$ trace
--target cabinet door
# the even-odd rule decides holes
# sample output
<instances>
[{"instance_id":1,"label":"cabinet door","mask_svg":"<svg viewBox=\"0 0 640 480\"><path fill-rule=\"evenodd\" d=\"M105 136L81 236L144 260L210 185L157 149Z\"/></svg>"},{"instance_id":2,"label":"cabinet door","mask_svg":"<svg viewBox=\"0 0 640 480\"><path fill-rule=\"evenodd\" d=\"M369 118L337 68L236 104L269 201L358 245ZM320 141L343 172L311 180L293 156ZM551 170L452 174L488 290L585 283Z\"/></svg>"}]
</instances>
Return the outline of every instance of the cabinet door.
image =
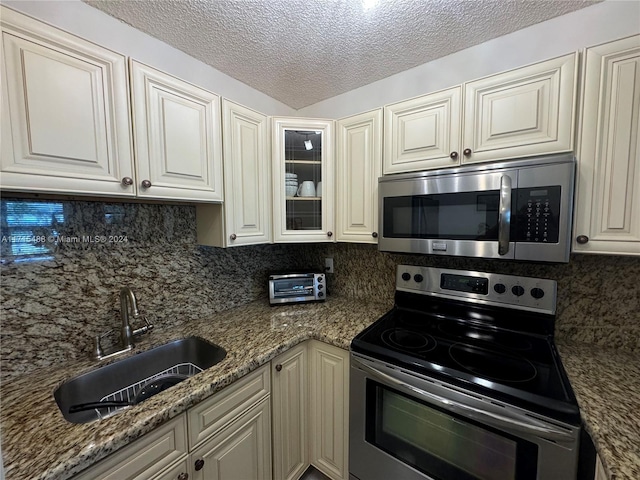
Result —
<instances>
[{"instance_id":1,"label":"cabinet door","mask_svg":"<svg viewBox=\"0 0 640 480\"><path fill-rule=\"evenodd\" d=\"M462 157L462 163L483 162L554 153L572 151L576 99L577 65L576 53L470 82L464 85L464 103Z\"/></svg>"},{"instance_id":2,"label":"cabinet door","mask_svg":"<svg viewBox=\"0 0 640 480\"><path fill-rule=\"evenodd\" d=\"M279 242L311 242L334 241L334 207L333 121L309 119L273 118L273 201L274 241Z\"/></svg>"},{"instance_id":3,"label":"cabinet door","mask_svg":"<svg viewBox=\"0 0 640 480\"><path fill-rule=\"evenodd\" d=\"M271 465L271 454L270 403L268 397L253 407L222 431L191 454L192 466L195 480L268 480L272 478Z\"/></svg>"},{"instance_id":4,"label":"cabinet door","mask_svg":"<svg viewBox=\"0 0 640 480\"><path fill-rule=\"evenodd\" d=\"M310 423L310 457L311 464L326 475L335 480L349 478L348 467L348 428L349 420L348 416L349 368L349 357L347 351L316 341L312 341L309 346L310 358Z\"/></svg>"},{"instance_id":5,"label":"cabinet door","mask_svg":"<svg viewBox=\"0 0 640 480\"><path fill-rule=\"evenodd\" d=\"M588 49L586 53L580 148L578 152L578 172L575 233L573 247L575 252L640 255L640 35L627 38Z\"/></svg>"},{"instance_id":6,"label":"cabinet door","mask_svg":"<svg viewBox=\"0 0 640 480\"><path fill-rule=\"evenodd\" d=\"M382 173L382 109L372 111L342 119L337 122L336 194L336 241L368 243L377 243L378 217L378 178Z\"/></svg>"},{"instance_id":7,"label":"cabinet door","mask_svg":"<svg viewBox=\"0 0 640 480\"><path fill-rule=\"evenodd\" d=\"M384 110L385 151L384 156L384 174L448 167L459 163L460 126L461 98L461 86L448 89L386 106Z\"/></svg>"},{"instance_id":8,"label":"cabinet door","mask_svg":"<svg viewBox=\"0 0 640 480\"><path fill-rule=\"evenodd\" d=\"M138 184L138 195L143 197L197 201L223 201L222 161L220 115L220 98L215 94L142 64L131 61L134 134Z\"/></svg>"},{"instance_id":9,"label":"cabinet door","mask_svg":"<svg viewBox=\"0 0 640 480\"><path fill-rule=\"evenodd\" d=\"M183 414L142 437L126 447L118 451L96 465L78 475L74 480L145 480L153 478L166 478L166 468L172 471L176 468L187 473L184 466L188 451L186 433L187 429L185 415Z\"/></svg>"},{"instance_id":10,"label":"cabinet door","mask_svg":"<svg viewBox=\"0 0 640 480\"><path fill-rule=\"evenodd\" d=\"M136 192L134 183L132 147L130 131L126 61L125 57L0 6L2 34L1 78L2 128L1 188L8 190L71 193L87 195L103 195L134 196Z\"/></svg>"},{"instance_id":11,"label":"cabinet door","mask_svg":"<svg viewBox=\"0 0 640 480\"><path fill-rule=\"evenodd\" d=\"M204 204L197 204L197 221L198 243L222 247L267 243L272 242L271 169L269 150L268 120L266 116L223 98L223 124L224 180L225 199L224 205Z\"/></svg>"},{"instance_id":12,"label":"cabinet door","mask_svg":"<svg viewBox=\"0 0 640 480\"><path fill-rule=\"evenodd\" d=\"M308 454L308 439L307 416L308 397L307 362L307 343L295 347L276 358L272 360L272 389L274 480L294 480L299 479L309 465Z\"/></svg>"}]
</instances>

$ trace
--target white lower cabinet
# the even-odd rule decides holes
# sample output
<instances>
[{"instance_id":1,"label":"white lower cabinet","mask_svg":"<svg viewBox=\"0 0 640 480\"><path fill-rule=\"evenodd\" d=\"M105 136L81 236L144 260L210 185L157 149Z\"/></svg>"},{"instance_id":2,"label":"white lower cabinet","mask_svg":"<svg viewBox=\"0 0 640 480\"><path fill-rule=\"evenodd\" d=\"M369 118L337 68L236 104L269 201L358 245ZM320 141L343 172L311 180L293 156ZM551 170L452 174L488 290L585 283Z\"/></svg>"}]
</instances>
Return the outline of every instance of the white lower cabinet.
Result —
<instances>
[{"instance_id":1,"label":"white lower cabinet","mask_svg":"<svg viewBox=\"0 0 640 480\"><path fill-rule=\"evenodd\" d=\"M316 341L311 341L309 345L310 369L310 463L333 480L341 479L348 480L348 447L349 401L348 397L349 389L349 355L348 351Z\"/></svg>"},{"instance_id":2,"label":"white lower cabinet","mask_svg":"<svg viewBox=\"0 0 640 480\"><path fill-rule=\"evenodd\" d=\"M191 454L194 480L268 480L272 479L271 458L270 399L267 397L251 408L219 433L206 442Z\"/></svg>"},{"instance_id":3,"label":"white lower cabinet","mask_svg":"<svg viewBox=\"0 0 640 480\"><path fill-rule=\"evenodd\" d=\"M273 432L274 480L297 480L309 466L308 443L308 424L307 420L308 408L308 375L307 344L306 342L291 349L272 360L272 386Z\"/></svg>"}]
</instances>

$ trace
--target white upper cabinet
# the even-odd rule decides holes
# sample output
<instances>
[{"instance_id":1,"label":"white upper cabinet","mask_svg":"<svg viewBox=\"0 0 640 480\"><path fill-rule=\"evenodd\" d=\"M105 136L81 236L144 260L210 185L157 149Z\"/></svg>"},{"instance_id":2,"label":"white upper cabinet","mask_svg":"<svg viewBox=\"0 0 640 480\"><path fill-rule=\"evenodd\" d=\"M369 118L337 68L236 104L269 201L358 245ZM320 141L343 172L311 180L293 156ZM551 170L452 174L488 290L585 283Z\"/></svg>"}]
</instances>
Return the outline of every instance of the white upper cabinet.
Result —
<instances>
[{"instance_id":1,"label":"white upper cabinet","mask_svg":"<svg viewBox=\"0 0 640 480\"><path fill-rule=\"evenodd\" d=\"M575 53L470 82L464 85L464 110L462 152L462 163L484 162L538 155L573 151L577 74L577 56Z\"/></svg>"},{"instance_id":2,"label":"white upper cabinet","mask_svg":"<svg viewBox=\"0 0 640 480\"><path fill-rule=\"evenodd\" d=\"M273 178L273 205L274 241L279 242L334 242L334 160L333 121L301 118L285 118L275 117L273 123L272 166Z\"/></svg>"},{"instance_id":3,"label":"white upper cabinet","mask_svg":"<svg viewBox=\"0 0 640 480\"><path fill-rule=\"evenodd\" d=\"M138 195L142 197L196 201L223 201L223 195L220 99L218 95L133 60L131 64L133 118L138 188Z\"/></svg>"},{"instance_id":4,"label":"white upper cabinet","mask_svg":"<svg viewBox=\"0 0 640 480\"><path fill-rule=\"evenodd\" d=\"M580 137L578 153L578 177L573 250L577 252L640 255L640 35L631 37L586 49L585 61Z\"/></svg>"},{"instance_id":5,"label":"white upper cabinet","mask_svg":"<svg viewBox=\"0 0 640 480\"><path fill-rule=\"evenodd\" d=\"M448 167L458 163L458 154L451 153L459 149L460 137L461 101L461 87L457 86L449 89L389 105L384 108L385 149L384 162L384 174Z\"/></svg>"},{"instance_id":6,"label":"white upper cabinet","mask_svg":"<svg viewBox=\"0 0 640 480\"><path fill-rule=\"evenodd\" d=\"M396 173L448 167L477 162L486 162L573 151L574 137L577 73L577 57L575 53L469 82L463 85L390 105L385 107L385 139L384 174Z\"/></svg>"},{"instance_id":7,"label":"white upper cabinet","mask_svg":"<svg viewBox=\"0 0 640 480\"><path fill-rule=\"evenodd\" d=\"M225 205L205 203L196 205L198 243L208 245L223 247L268 243L272 241L271 173L269 131L268 117L262 114L223 98L223 136Z\"/></svg>"},{"instance_id":8,"label":"white upper cabinet","mask_svg":"<svg viewBox=\"0 0 640 480\"><path fill-rule=\"evenodd\" d=\"M6 190L56 192L89 195L132 196L136 194L134 178L128 102L128 77L125 57L1 6L2 45L1 69L2 87L1 187Z\"/></svg>"},{"instance_id":9,"label":"white upper cabinet","mask_svg":"<svg viewBox=\"0 0 640 480\"><path fill-rule=\"evenodd\" d=\"M382 173L382 108L372 111L337 120L336 186L336 240L348 242L377 243L378 229L378 178Z\"/></svg>"}]
</instances>

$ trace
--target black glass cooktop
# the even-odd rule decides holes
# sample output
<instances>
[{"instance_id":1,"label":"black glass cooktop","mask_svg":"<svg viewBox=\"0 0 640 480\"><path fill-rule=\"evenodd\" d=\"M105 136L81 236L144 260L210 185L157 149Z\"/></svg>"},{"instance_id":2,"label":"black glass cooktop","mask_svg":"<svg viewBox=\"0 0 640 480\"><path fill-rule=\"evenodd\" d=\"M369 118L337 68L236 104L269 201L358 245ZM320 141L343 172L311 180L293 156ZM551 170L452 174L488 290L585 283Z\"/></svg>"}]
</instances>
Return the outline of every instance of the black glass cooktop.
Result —
<instances>
[{"instance_id":1,"label":"black glass cooktop","mask_svg":"<svg viewBox=\"0 0 640 480\"><path fill-rule=\"evenodd\" d=\"M547 318L506 310L486 309L431 300L420 310L396 307L356 337L352 343L352 350L390 363L411 371L445 380L472 390L568 421L578 421L579 415L576 402L558 358Z\"/></svg>"}]
</instances>

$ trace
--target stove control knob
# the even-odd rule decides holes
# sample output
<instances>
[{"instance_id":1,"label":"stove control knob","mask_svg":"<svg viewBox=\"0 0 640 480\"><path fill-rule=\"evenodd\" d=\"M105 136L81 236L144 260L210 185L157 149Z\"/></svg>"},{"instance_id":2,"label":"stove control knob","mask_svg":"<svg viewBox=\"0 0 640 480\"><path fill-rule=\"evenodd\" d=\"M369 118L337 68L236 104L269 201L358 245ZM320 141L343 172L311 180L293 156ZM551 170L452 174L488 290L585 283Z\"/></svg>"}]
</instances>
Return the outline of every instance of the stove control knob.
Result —
<instances>
[{"instance_id":1,"label":"stove control knob","mask_svg":"<svg viewBox=\"0 0 640 480\"><path fill-rule=\"evenodd\" d=\"M401 278L405 281L409 281L411 279L411 275L407 272L406 272L402 274Z\"/></svg>"},{"instance_id":2,"label":"stove control knob","mask_svg":"<svg viewBox=\"0 0 640 480\"><path fill-rule=\"evenodd\" d=\"M499 294L501 294L505 293L506 289L506 287L505 285L501 283L498 283L494 285L494 291Z\"/></svg>"},{"instance_id":3,"label":"stove control knob","mask_svg":"<svg viewBox=\"0 0 640 480\"><path fill-rule=\"evenodd\" d=\"M415 282L420 283L424 280L424 278L421 274L417 274L413 276Z\"/></svg>"},{"instance_id":4,"label":"stove control knob","mask_svg":"<svg viewBox=\"0 0 640 480\"><path fill-rule=\"evenodd\" d=\"M518 297L522 296L525 292L524 288L521 286L517 285L513 287L512 288L511 290L513 294Z\"/></svg>"},{"instance_id":5,"label":"stove control knob","mask_svg":"<svg viewBox=\"0 0 640 480\"><path fill-rule=\"evenodd\" d=\"M544 290L543 290L539 288L533 288L530 293L531 293L531 296L536 299L541 299L545 294Z\"/></svg>"}]
</instances>

